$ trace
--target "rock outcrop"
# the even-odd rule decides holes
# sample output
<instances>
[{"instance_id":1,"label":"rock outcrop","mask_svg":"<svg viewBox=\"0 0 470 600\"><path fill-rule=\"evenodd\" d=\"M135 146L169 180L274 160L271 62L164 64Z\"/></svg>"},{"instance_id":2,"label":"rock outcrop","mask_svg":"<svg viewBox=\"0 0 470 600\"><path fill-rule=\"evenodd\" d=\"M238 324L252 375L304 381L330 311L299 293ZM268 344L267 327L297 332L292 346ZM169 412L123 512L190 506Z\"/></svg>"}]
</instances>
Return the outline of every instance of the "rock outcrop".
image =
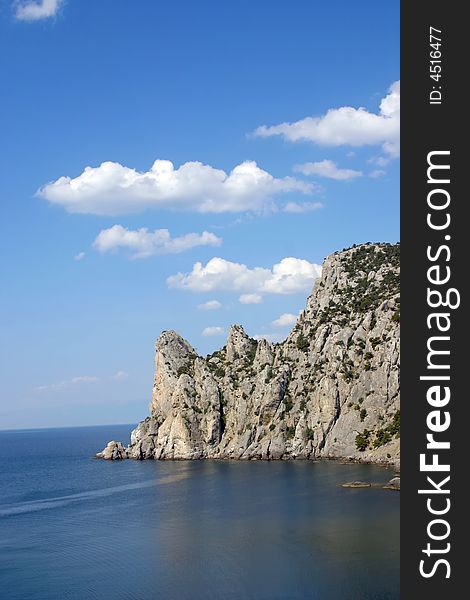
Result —
<instances>
[{"instance_id":1,"label":"rock outcrop","mask_svg":"<svg viewBox=\"0 0 470 600\"><path fill-rule=\"evenodd\" d=\"M394 490L396 491L400 491L400 476L396 476L390 480L384 487L384 489Z\"/></svg>"},{"instance_id":2,"label":"rock outcrop","mask_svg":"<svg viewBox=\"0 0 470 600\"><path fill-rule=\"evenodd\" d=\"M123 447L122 443L113 440L109 442L102 452L96 454L96 458L103 458L107 460L119 460L127 458L127 450Z\"/></svg>"},{"instance_id":3,"label":"rock outcrop","mask_svg":"<svg viewBox=\"0 0 470 600\"><path fill-rule=\"evenodd\" d=\"M336 458L395 464L399 464L399 245L381 244L364 244L328 256L305 309L287 339L278 345L250 338L239 324L231 327L225 347L204 358L198 355L191 345L174 331L164 331L156 343L156 363L150 414L132 433L130 445L126 448L112 441L98 457L114 459L189 459L220 458L243 459Z\"/></svg>"}]
</instances>

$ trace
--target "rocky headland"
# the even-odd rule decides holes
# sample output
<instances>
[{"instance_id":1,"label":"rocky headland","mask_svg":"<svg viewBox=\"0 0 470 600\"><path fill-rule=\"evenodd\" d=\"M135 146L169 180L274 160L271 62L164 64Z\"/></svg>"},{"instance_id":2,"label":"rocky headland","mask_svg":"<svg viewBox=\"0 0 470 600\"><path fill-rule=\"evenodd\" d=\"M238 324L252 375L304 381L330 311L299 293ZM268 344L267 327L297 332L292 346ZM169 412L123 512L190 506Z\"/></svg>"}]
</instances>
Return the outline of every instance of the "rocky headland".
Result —
<instances>
[{"instance_id":1,"label":"rocky headland","mask_svg":"<svg viewBox=\"0 0 470 600\"><path fill-rule=\"evenodd\" d=\"M199 356L189 343L174 331L164 331L156 343L155 370L150 415L132 431L130 443L126 448L118 441L111 441L96 457L107 459L310 459L329 458L399 465L400 442L399 437L400 417L399 374L400 353L399 340L400 303L399 298L399 245L383 244L365 244L332 254L325 259L321 276L315 283L312 294L292 331L284 342L276 344L250 338L240 325L232 325L225 347L205 357Z\"/></svg>"}]
</instances>

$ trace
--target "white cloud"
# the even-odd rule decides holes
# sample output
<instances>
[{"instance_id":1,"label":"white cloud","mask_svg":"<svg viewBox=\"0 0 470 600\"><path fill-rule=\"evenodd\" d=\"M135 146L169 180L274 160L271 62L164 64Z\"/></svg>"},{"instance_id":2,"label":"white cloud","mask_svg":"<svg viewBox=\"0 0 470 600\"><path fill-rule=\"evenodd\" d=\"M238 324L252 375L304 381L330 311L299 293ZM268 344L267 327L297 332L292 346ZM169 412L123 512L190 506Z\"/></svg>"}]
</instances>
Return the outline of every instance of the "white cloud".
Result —
<instances>
[{"instance_id":1,"label":"white cloud","mask_svg":"<svg viewBox=\"0 0 470 600\"><path fill-rule=\"evenodd\" d=\"M370 164L374 164L380 167L384 167L388 165L390 162L390 157L379 156L375 156L366 161Z\"/></svg>"},{"instance_id":2,"label":"white cloud","mask_svg":"<svg viewBox=\"0 0 470 600\"><path fill-rule=\"evenodd\" d=\"M84 375L86 376L77 376L70 379L59 382L41 386L34 387L34 392L43 392L61 390L68 388L74 387L78 385L85 384L96 383L100 381L99 377Z\"/></svg>"},{"instance_id":3,"label":"white cloud","mask_svg":"<svg viewBox=\"0 0 470 600\"><path fill-rule=\"evenodd\" d=\"M188 162L175 169L173 163L167 160L156 160L149 171L141 172L114 162L104 162L98 167L86 167L78 177L72 178L64 176L38 189L37 195L63 207L70 213L88 213L100 215L113 215L139 212L149 208L189 210L204 213L215 213L252 211L259 212L271 207L273 196L288 192L314 193L314 185L290 177L276 178L256 165L255 161L246 161L238 165L229 173L198 162Z\"/></svg>"},{"instance_id":4,"label":"white cloud","mask_svg":"<svg viewBox=\"0 0 470 600\"><path fill-rule=\"evenodd\" d=\"M82 261L85 256L85 252L80 252L74 256L74 260L77 261Z\"/></svg>"},{"instance_id":5,"label":"white cloud","mask_svg":"<svg viewBox=\"0 0 470 600\"><path fill-rule=\"evenodd\" d=\"M261 304L263 300L262 296L260 294L256 294L252 293L254 294L244 294L240 295L239 300L240 304Z\"/></svg>"},{"instance_id":6,"label":"white cloud","mask_svg":"<svg viewBox=\"0 0 470 600\"><path fill-rule=\"evenodd\" d=\"M367 145L381 145L384 151L391 156L398 156L399 152L400 118L400 81L392 83L387 95L382 99L378 113L372 113L363 108L355 108L348 106L329 109L325 115L318 117L307 117L299 121L291 123L286 122L275 126L262 126L257 128L253 134L260 137L279 135L292 142L301 141L309 141L326 146L334 146L349 145L355 147L359 147Z\"/></svg>"},{"instance_id":7,"label":"white cloud","mask_svg":"<svg viewBox=\"0 0 470 600\"><path fill-rule=\"evenodd\" d=\"M285 258L271 268L256 267L250 268L243 264L233 262L214 256L204 267L201 262L195 263L190 273L179 273L168 278L167 283L170 288L175 288L197 292L210 292L216 290L232 291L236 292L284 294L306 292L311 289L314 281L321 273L321 266L302 259L291 257Z\"/></svg>"},{"instance_id":8,"label":"white cloud","mask_svg":"<svg viewBox=\"0 0 470 600\"><path fill-rule=\"evenodd\" d=\"M46 385L38 386L32 389L35 392L46 392L69 389L86 384L93 384L105 381L105 378L100 378L102 377L83 375L85 376L77 376L70 379ZM122 381L128 378L129 374L124 371L118 371L109 377L109 380Z\"/></svg>"},{"instance_id":9,"label":"white cloud","mask_svg":"<svg viewBox=\"0 0 470 600\"><path fill-rule=\"evenodd\" d=\"M291 313L284 313L277 319L272 322L273 327L286 327L294 325L297 321L298 317L299 316Z\"/></svg>"},{"instance_id":10,"label":"white cloud","mask_svg":"<svg viewBox=\"0 0 470 600\"><path fill-rule=\"evenodd\" d=\"M336 180L348 180L360 177L364 174L360 171L349 169L340 169L332 160L324 160L317 162L309 162L297 165L293 168L295 172L299 172L305 175L315 175Z\"/></svg>"},{"instance_id":11,"label":"white cloud","mask_svg":"<svg viewBox=\"0 0 470 600\"><path fill-rule=\"evenodd\" d=\"M257 340L264 339L271 343L277 343L281 342L285 339L286 335L277 333L275 333L270 334L257 334L252 337Z\"/></svg>"},{"instance_id":12,"label":"white cloud","mask_svg":"<svg viewBox=\"0 0 470 600\"><path fill-rule=\"evenodd\" d=\"M15 16L17 20L28 21L37 21L55 16L64 0L39 0L35 1L31 0L24 0L16 3L16 7Z\"/></svg>"},{"instance_id":13,"label":"white cloud","mask_svg":"<svg viewBox=\"0 0 470 600\"><path fill-rule=\"evenodd\" d=\"M224 334L224 328L217 326L209 326L211 327L206 327L202 332L202 336L207 337L216 336Z\"/></svg>"},{"instance_id":14,"label":"white cloud","mask_svg":"<svg viewBox=\"0 0 470 600\"><path fill-rule=\"evenodd\" d=\"M222 304L217 300L212 300L198 305L198 308L204 310L217 310L221 308Z\"/></svg>"},{"instance_id":15,"label":"white cloud","mask_svg":"<svg viewBox=\"0 0 470 600\"><path fill-rule=\"evenodd\" d=\"M386 176L386 171L385 171L381 169L376 169L378 170L374 170L369 173L369 177L374 178L379 178L384 176L385 174Z\"/></svg>"},{"instance_id":16,"label":"white cloud","mask_svg":"<svg viewBox=\"0 0 470 600\"><path fill-rule=\"evenodd\" d=\"M70 382L73 384L89 383L93 383L99 381L99 378L95 376L78 376L71 379Z\"/></svg>"},{"instance_id":17,"label":"white cloud","mask_svg":"<svg viewBox=\"0 0 470 600\"><path fill-rule=\"evenodd\" d=\"M117 381L122 381L128 378L129 376L129 374L127 372L123 371L118 371L110 377L112 378L110 379Z\"/></svg>"},{"instance_id":18,"label":"white cloud","mask_svg":"<svg viewBox=\"0 0 470 600\"><path fill-rule=\"evenodd\" d=\"M119 248L127 248L133 252L132 258L145 258L157 254L169 254L182 252L198 246L220 246L223 240L212 233L205 231L201 234L193 233L186 234L180 237L172 238L167 229L159 229L149 233L148 228L143 228L136 230L130 230L120 225L115 225L110 228L101 231L98 235L93 243L93 247L100 252L104 253L115 250Z\"/></svg>"},{"instance_id":19,"label":"white cloud","mask_svg":"<svg viewBox=\"0 0 470 600\"><path fill-rule=\"evenodd\" d=\"M319 202L305 202L301 203L293 202L289 202L283 206L282 211L287 213L300 214L317 210L323 207L323 204Z\"/></svg>"}]
</instances>

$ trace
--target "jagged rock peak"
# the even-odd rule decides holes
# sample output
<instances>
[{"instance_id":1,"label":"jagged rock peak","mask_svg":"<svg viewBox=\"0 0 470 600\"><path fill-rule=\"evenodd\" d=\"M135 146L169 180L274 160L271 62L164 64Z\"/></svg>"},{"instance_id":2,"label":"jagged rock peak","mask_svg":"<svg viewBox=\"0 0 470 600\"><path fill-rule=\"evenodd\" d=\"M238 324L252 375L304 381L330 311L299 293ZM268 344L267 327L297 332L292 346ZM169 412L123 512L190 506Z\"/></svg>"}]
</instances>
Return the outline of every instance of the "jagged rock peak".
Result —
<instances>
[{"instance_id":1,"label":"jagged rock peak","mask_svg":"<svg viewBox=\"0 0 470 600\"><path fill-rule=\"evenodd\" d=\"M188 341L183 338L180 334L173 330L164 330L161 334L156 343L156 350L166 352L182 352L188 354L196 354L194 348L190 345Z\"/></svg>"},{"instance_id":2,"label":"jagged rock peak","mask_svg":"<svg viewBox=\"0 0 470 600\"><path fill-rule=\"evenodd\" d=\"M367 310L378 308L380 301L399 295L400 244L368 244L359 245L333 254L325 259L322 269L322 276L316 280L312 295L308 299L304 317L309 319L315 311L324 311L324 319L328 320L331 316L341 313L346 317L352 312Z\"/></svg>"},{"instance_id":3,"label":"jagged rock peak","mask_svg":"<svg viewBox=\"0 0 470 600\"><path fill-rule=\"evenodd\" d=\"M399 389L399 331L400 311L399 288L399 244L363 244L328 256L306 307L286 340L278 345L250 338L240 325L231 326L225 347L204 358L198 356L190 344L174 331L164 331L156 344L156 363L150 415L132 432L130 445L126 448L114 441L98 456L109 459L134 458L170 459L221 458L250 459L341 458L398 464L400 411Z\"/></svg>"},{"instance_id":4,"label":"jagged rock peak","mask_svg":"<svg viewBox=\"0 0 470 600\"><path fill-rule=\"evenodd\" d=\"M274 356L273 351L272 345L264 338L260 338L257 343L257 348L254 363L261 366L267 364L272 365Z\"/></svg>"},{"instance_id":5,"label":"jagged rock peak","mask_svg":"<svg viewBox=\"0 0 470 600\"><path fill-rule=\"evenodd\" d=\"M244 357L253 352L256 347L257 342L248 336L241 325L235 324L230 327L226 345L226 361L233 361L239 359L240 357Z\"/></svg>"}]
</instances>

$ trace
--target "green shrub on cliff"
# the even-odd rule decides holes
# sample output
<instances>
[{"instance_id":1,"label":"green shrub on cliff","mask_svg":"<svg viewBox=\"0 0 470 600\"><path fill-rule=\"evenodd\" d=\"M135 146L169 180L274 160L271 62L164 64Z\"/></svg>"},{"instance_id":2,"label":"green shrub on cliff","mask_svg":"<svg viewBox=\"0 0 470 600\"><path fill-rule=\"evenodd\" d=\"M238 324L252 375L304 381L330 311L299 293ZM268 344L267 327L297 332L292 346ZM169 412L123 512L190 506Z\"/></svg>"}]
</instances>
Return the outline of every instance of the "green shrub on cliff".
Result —
<instances>
[{"instance_id":1,"label":"green shrub on cliff","mask_svg":"<svg viewBox=\"0 0 470 600\"><path fill-rule=\"evenodd\" d=\"M309 348L309 343L305 336L301 333L300 333L296 341L296 347L300 350L306 352Z\"/></svg>"},{"instance_id":2,"label":"green shrub on cliff","mask_svg":"<svg viewBox=\"0 0 470 600\"><path fill-rule=\"evenodd\" d=\"M355 439L356 447L360 452L362 452L366 450L369 444L370 435L370 431L366 429L361 433L358 433Z\"/></svg>"}]
</instances>

